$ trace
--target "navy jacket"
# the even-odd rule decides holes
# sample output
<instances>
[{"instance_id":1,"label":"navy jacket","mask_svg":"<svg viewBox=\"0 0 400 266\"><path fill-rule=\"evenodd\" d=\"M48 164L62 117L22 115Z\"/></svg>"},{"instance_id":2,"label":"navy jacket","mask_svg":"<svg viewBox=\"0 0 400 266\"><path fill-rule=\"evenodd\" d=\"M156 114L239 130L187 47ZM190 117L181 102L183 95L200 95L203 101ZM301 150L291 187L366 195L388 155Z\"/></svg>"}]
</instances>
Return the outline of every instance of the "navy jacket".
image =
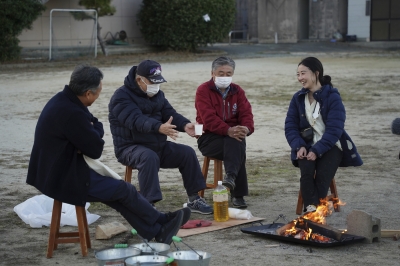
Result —
<instances>
[{"instance_id":1,"label":"navy jacket","mask_svg":"<svg viewBox=\"0 0 400 266\"><path fill-rule=\"evenodd\" d=\"M102 138L104 134L102 123L95 118L68 87L69 86L65 86L64 90L53 96L45 106L38 120L35 132L34 142L31 154L26 182L35 187L44 194L54 199L67 203L80 206L85 206L87 194L90 179L89 168L84 159L82 154L95 159L99 158L102 154L104 143Z\"/></svg>"},{"instance_id":2,"label":"navy jacket","mask_svg":"<svg viewBox=\"0 0 400 266\"><path fill-rule=\"evenodd\" d=\"M116 90L109 103L109 117L110 127L113 139L115 154L119 162L124 150L134 145L142 145L157 152L162 150L167 140L167 136L163 134L159 133L159 129L162 124L168 121L171 116L173 117L172 124L177 126L177 130L183 132L186 124L191 122L176 112L165 97L161 89L157 94L152 97L148 97L146 93L141 90L135 80L136 66L130 69L129 73L126 77L123 86Z\"/></svg>"},{"instance_id":3,"label":"navy jacket","mask_svg":"<svg viewBox=\"0 0 400 266\"><path fill-rule=\"evenodd\" d=\"M314 92L313 97L320 105L320 114L325 124L325 131L321 139L311 147L312 141L306 143L300 136L301 131L311 126L306 119L305 106L304 100L308 90L303 88L299 91L295 93L290 103L285 122L285 136L291 148L291 159L294 165L297 166L297 152L302 146L308 150L314 152L319 158L334 146L339 139L343 150L343 156L340 167L353 166L361 166L363 163L354 143L344 129L346 114L344 106L338 90L329 85L325 85L318 91Z\"/></svg>"}]
</instances>

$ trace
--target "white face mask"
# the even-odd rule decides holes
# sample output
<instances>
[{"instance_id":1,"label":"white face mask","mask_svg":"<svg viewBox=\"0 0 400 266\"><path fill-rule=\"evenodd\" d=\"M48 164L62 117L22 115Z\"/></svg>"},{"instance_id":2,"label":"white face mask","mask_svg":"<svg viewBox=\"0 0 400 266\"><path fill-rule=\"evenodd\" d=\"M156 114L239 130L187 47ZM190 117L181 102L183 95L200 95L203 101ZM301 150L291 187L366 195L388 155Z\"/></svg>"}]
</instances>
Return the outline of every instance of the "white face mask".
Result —
<instances>
[{"instance_id":1,"label":"white face mask","mask_svg":"<svg viewBox=\"0 0 400 266\"><path fill-rule=\"evenodd\" d=\"M215 77L215 81L214 82L217 87L223 89L227 88L231 83L232 81L232 77Z\"/></svg>"},{"instance_id":2,"label":"white face mask","mask_svg":"<svg viewBox=\"0 0 400 266\"><path fill-rule=\"evenodd\" d=\"M147 86L147 90L146 92L149 97L152 97L158 93L160 88L160 84L147 84L141 77L142 82L146 84Z\"/></svg>"}]
</instances>

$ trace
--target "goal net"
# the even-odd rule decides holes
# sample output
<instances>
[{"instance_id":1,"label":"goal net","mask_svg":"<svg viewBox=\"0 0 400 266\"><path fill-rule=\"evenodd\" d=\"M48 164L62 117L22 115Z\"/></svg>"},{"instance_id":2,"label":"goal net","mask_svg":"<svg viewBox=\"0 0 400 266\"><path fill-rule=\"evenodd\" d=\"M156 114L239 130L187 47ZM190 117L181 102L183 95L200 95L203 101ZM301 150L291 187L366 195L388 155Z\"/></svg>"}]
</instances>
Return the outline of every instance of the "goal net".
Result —
<instances>
[{"instance_id":1,"label":"goal net","mask_svg":"<svg viewBox=\"0 0 400 266\"><path fill-rule=\"evenodd\" d=\"M52 9L50 13L49 60L64 59L78 57L97 57L97 11L89 9L88 10L80 9Z\"/></svg>"}]
</instances>

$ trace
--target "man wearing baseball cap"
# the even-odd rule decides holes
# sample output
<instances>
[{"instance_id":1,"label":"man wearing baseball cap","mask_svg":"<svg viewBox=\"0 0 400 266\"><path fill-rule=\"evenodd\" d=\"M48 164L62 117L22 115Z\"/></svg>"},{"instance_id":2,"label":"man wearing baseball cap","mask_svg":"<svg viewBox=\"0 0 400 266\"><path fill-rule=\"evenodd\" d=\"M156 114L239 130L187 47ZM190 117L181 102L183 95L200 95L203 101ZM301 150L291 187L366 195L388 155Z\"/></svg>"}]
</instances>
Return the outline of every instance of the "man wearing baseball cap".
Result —
<instances>
[{"instance_id":1,"label":"man wearing baseball cap","mask_svg":"<svg viewBox=\"0 0 400 266\"><path fill-rule=\"evenodd\" d=\"M167 141L167 136L176 141L179 132L184 132L193 137L195 136L194 123L175 111L160 89L160 84L165 82L160 64L151 60L144 60L137 66L133 66L126 77L123 86L116 90L109 103L109 120L114 146L115 155L120 163L138 169L138 176L140 192L152 205L162 199L162 194L160 189L158 172L160 168L178 168L182 175L183 183L189 199L187 205L192 211L204 214L210 214L214 211L211 206L206 203L204 199L198 196L198 192L203 190L206 186L195 151L190 146Z\"/></svg>"}]
</instances>

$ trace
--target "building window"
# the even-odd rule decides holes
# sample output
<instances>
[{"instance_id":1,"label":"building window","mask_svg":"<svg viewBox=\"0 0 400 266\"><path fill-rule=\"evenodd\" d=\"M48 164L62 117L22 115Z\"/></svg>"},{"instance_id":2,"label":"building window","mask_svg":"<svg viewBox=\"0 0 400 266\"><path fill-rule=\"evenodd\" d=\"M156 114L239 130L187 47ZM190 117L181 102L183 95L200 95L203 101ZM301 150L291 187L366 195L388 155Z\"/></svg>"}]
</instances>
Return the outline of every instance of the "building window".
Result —
<instances>
[{"instance_id":1,"label":"building window","mask_svg":"<svg viewBox=\"0 0 400 266\"><path fill-rule=\"evenodd\" d=\"M371 10L371 1L367 0L366 3L366 10L365 8L366 12L365 15L368 16L370 16Z\"/></svg>"}]
</instances>

